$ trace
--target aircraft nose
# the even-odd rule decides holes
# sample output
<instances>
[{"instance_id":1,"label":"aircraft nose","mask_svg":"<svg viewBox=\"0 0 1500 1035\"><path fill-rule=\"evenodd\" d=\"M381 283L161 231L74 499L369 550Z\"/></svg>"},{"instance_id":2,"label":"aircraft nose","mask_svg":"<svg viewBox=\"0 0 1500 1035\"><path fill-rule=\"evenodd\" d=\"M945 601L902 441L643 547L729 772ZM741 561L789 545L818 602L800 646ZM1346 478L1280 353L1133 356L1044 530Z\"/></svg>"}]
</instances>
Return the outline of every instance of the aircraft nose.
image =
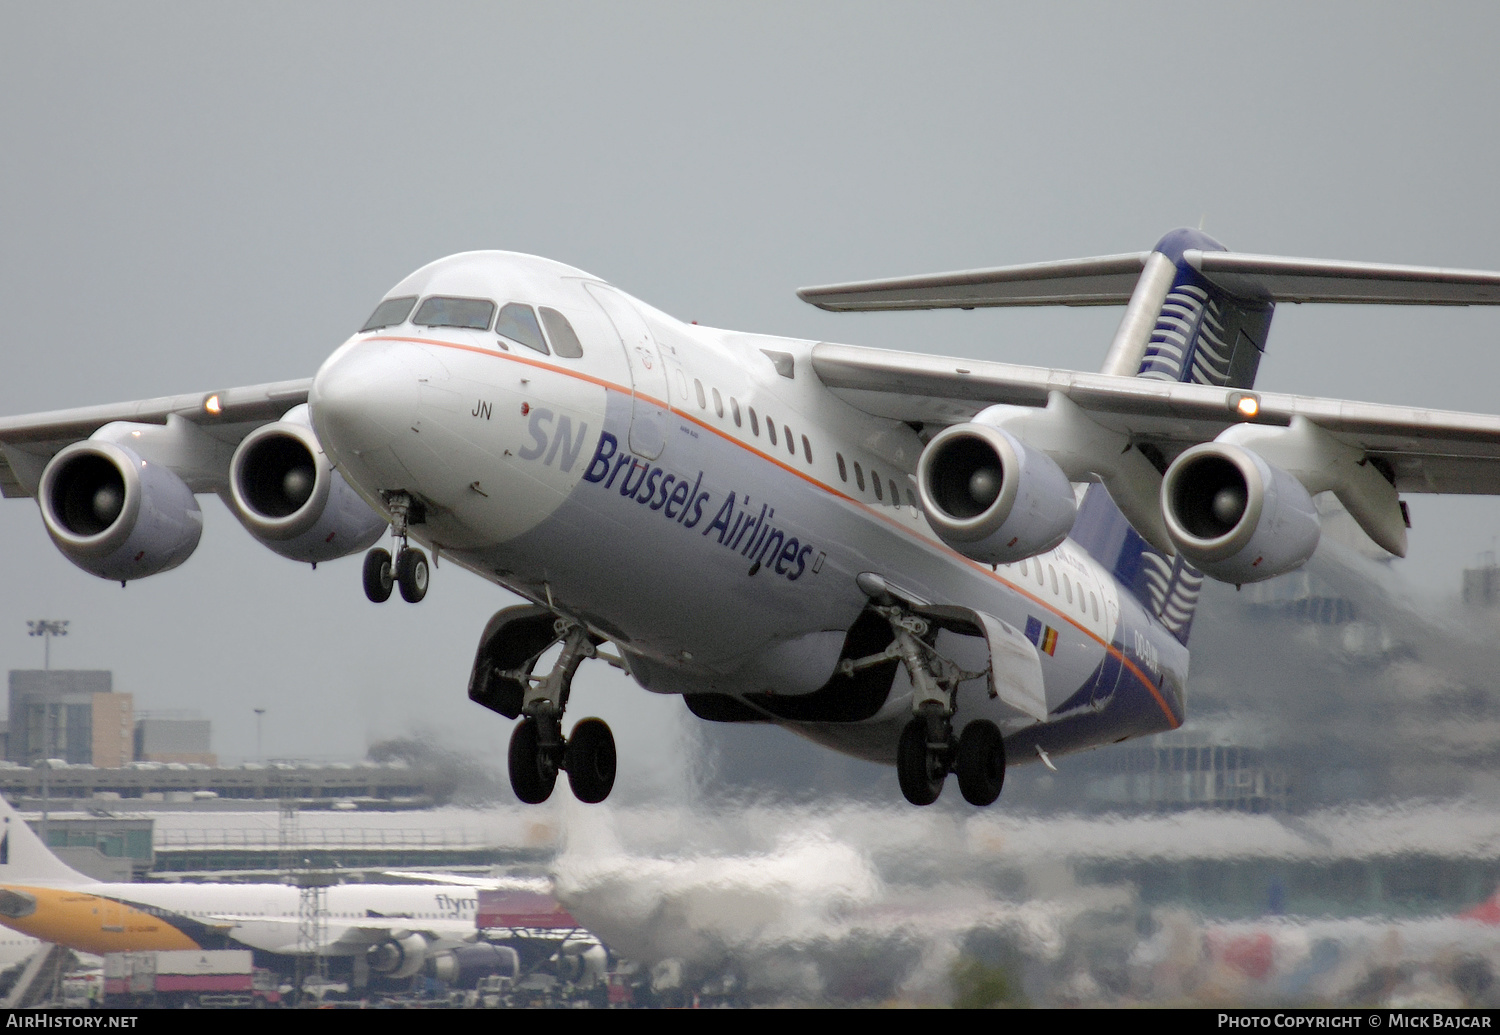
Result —
<instances>
[{"instance_id":1,"label":"aircraft nose","mask_svg":"<svg viewBox=\"0 0 1500 1035\"><path fill-rule=\"evenodd\" d=\"M417 418L420 379L428 376L435 362L426 358L421 346L403 342L365 341L345 346L328 359L316 374L308 397L312 420L322 446L333 456L361 454L385 446Z\"/></svg>"}]
</instances>

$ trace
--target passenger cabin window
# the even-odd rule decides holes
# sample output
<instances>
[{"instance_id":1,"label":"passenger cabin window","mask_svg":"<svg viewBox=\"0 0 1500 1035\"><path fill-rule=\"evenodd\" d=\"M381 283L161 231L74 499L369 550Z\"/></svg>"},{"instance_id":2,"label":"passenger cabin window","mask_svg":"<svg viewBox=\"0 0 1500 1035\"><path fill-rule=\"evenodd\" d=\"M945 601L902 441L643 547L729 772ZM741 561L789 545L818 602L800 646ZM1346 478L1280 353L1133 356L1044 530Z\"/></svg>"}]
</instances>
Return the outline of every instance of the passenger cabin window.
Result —
<instances>
[{"instance_id":1,"label":"passenger cabin window","mask_svg":"<svg viewBox=\"0 0 1500 1035\"><path fill-rule=\"evenodd\" d=\"M424 300L412 320L417 326L434 327L452 327L487 331L495 311L495 303L482 299L433 296Z\"/></svg>"},{"instance_id":2,"label":"passenger cabin window","mask_svg":"<svg viewBox=\"0 0 1500 1035\"><path fill-rule=\"evenodd\" d=\"M758 420L756 412L752 406L748 409L753 436L759 437L760 433Z\"/></svg>"},{"instance_id":3,"label":"passenger cabin window","mask_svg":"<svg viewBox=\"0 0 1500 1035\"><path fill-rule=\"evenodd\" d=\"M767 417L766 422L767 433L772 445L777 445L777 438L774 419Z\"/></svg>"},{"instance_id":4,"label":"passenger cabin window","mask_svg":"<svg viewBox=\"0 0 1500 1035\"><path fill-rule=\"evenodd\" d=\"M806 435L801 436L804 453L807 463L812 464L813 460L811 446Z\"/></svg>"},{"instance_id":5,"label":"passenger cabin window","mask_svg":"<svg viewBox=\"0 0 1500 1035\"><path fill-rule=\"evenodd\" d=\"M741 412L737 400L731 396L730 403L734 424L738 427L742 426Z\"/></svg>"},{"instance_id":6,"label":"passenger cabin window","mask_svg":"<svg viewBox=\"0 0 1500 1035\"><path fill-rule=\"evenodd\" d=\"M694 383L698 404L701 409L707 410L707 402L704 387L700 379L695 378Z\"/></svg>"},{"instance_id":7,"label":"passenger cabin window","mask_svg":"<svg viewBox=\"0 0 1500 1035\"><path fill-rule=\"evenodd\" d=\"M898 488L893 479L888 483L893 506L899 506L901 501Z\"/></svg>"},{"instance_id":8,"label":"passenger cabin window","mask_svg":"<svg viewBox=\"0 0 1500 1035\"><path fill-rule=\"evenodd\" d=\"M836 453L836 458L841 481L848 482L848 475L845 460L841 453Z\"/></svg>"},{"instance_id":9,"label":"passenger cabin window","mask_svg":"<svg viewBox=\"0 0 1500 1035\"><path fill-rule=\"evenodd\" d=\"M689 396L689 392L685 376L681 370L677 370L676 375L680 394L683 399L687 400Z\"/></svg>"},{"instance_id":10,"label":"passenger cabin window","mask_svg":"<svg viewBox=\"0 0 1500 1035\"><path fill-rule=\"evenodd\" d=\"M874 492L877 500L883 502L884 498L881 479L877 472L872 468L870 474Z\"/></svg>"},{"instance_id":11,"label":"passenger cabin window","mask_svg":"<svg viewBox=\"0 0 1500 1035\"><path fill-rule=\"evenodd\" d=\"M855 461L853 465L858 489L863 492L866 487L864 474L859 462Z\"/></svg>"},{"instance_id":12,"label":"passenger cabin window","mask_svg":"<svg viewBox=\"0 0 1500 1035\"><path fill-rule=\"evenodd\" d=\"M712 394L714 402L714 406L717 416L722 419L725 413L722 396L717 388L712 388Z\"/></svg>"},{"instance_id":13,"label":"passenger cabin window","mask_svg":"<svg viewBox=\"0 0 1500 1035\"><path fill-rule=\"evenodd\" d=\"M495 330L496 334L546 355L549 351L536 316L530 306L517 303L510 303L503 307L496 322Z\"/></svg>"},{"instance_id":14,"label":"passenger cabin window","mask_svg":"<svg viewBox=\"0 0 1500 1035\"><path fill-rule=\"evenodd\" d=\"M549 307L539 307L540 315L554 354L563 358L580 358L584 355L581 343L570 323L562 313Z\"/></svg>"},{"instance_id":15,"label":"passenger cabin window","mask_svg":"<svg viewBox=\"0 0 1500 1035\"><path fill-rule=\"evenodd\" d=\"M359 331L363 333L403 323L416 303L416 296L406 296L383 300Z\"/></svg>"},{"instance_id":16,"label":"passenger cabin window","mask_svg":"<svg viewBox=\"0 0 1500 1035\"><path fill-rule=\"evenodd\" d=\"M906 495L909 505L915 510L918 506L917 501L911 489L907 487Z\"/></svg>"},{"instance_id":17,"label":"passenger cabin window","mask_svg":"<svg viewBox=\"0 0 1500 1035\"><path fill-rule=\"evenodd\" d=\"M793 434L789 426L783 425L783 429L785 434L785 440L790 454L796 456L796 445Z\"/></svg>"}]
</instances>

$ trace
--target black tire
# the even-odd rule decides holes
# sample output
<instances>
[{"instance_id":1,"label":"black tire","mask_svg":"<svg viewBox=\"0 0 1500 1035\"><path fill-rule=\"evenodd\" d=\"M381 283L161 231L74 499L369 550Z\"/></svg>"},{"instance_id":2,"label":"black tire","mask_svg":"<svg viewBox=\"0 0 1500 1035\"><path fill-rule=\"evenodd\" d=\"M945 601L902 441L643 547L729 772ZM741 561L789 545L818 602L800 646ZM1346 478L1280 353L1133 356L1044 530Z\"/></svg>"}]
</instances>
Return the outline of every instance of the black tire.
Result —
<instances>
[{"instance_id":1,"label":"black tire","mask_svg":"<svg viewBox=\"0 0 1500 1035\"><path fill-rule=\"evenodd\" d=\"M976 720L966 725L959 740L956 770L961 794L970 804L981 807L988 806L998 799L1004 784L1006 761L1003 738L997 727L989 720Z\"/></svg>"},{"instance_id":2,"label":"black tire","mask_svg":"<svg viewBox=\"0 0 1500 1035\"><path fill-rule=\"evenodd\" d=\"M600 803L608 797L616 777L617 761L616 745L610 728L602 719L586 718L576 724L568 741L565 753L565 765L570 786L575 797L583 803Z\"/></svg>"},{"instance_id":3,"label":"black tire","mask_svg":"<svg viewBox=\"0 0 1500 1035\"><path fill-rule=\"evenodd\" d=\"M406 548L401 550L397 558L395 576L403 599L409 603L418 603L426 596L429 584L429 571L428 562L424 552L417 548Z\"/></svg>"},{"instance_id":4,"label":"black tire","mask_svg":"<svg viewBox=\"0 0 1500 1035\"><path fill-rule=\"evenodd\" d=\"M390 552L382 548L375 548L366 553L363 568L363 585L365 594L371 602L382 603L390 598L394 582Z\"/></svg>"},{"instance_id":5,"label":"black tire","mask_svg":"<svg viewBox=\"0 0 1500 1035\"><path fill-rule=\"evenodd\" d=\"M527 717L516 724L510 741L508 759L509 773L513 791L523 803L538 804L549 799L555 785L558 770L543 757L537 724L533 718Z\"/></svg>"},{"instance_id":6,"label":"black tire","mask_svg":"<svg viewBox=\"0 0 1500 1035\"><path fill-rule=\"evenodd\" d=\"M937 801L947 773L935 774L927 743L927 724L925 719L915 716L903 730L899 741L897 765L899 782L904 796L912 805L925 806Z\"/></svg>"}]
</instances>

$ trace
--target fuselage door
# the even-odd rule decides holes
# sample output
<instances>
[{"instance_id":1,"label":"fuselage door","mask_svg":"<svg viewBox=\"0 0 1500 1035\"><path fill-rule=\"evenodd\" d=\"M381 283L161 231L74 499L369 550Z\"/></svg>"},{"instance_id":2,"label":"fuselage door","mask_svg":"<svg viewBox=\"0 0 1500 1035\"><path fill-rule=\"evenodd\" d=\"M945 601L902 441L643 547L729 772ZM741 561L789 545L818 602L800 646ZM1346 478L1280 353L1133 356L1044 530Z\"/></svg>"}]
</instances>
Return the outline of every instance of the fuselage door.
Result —
<instances>
[{"instance_id":1,"label":"fuselage door","mask_svg":"<svg viewBox=\"0 0 1500 1035\"><path fill-rule=\"evenodd\" d=\"M600 284L586 283L585 287L606 313L620 339L626 355L632 380L632 412L629 440L630 451L645 459L654 460L664 451L669 391L666 369L656 344L645 322L625 297L612 289Z\"/></svg>"}]
</instances>

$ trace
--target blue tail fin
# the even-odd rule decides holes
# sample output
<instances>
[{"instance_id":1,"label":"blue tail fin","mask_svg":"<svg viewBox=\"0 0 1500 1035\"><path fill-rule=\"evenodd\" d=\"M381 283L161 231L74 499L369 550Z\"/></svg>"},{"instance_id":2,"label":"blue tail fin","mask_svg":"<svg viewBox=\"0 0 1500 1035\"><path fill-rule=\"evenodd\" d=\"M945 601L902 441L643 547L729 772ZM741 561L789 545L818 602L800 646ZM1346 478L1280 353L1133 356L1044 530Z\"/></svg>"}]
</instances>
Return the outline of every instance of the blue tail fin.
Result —
<instances>
[{"instance_id":1,"label":"blue tail fin","mask_svg":"<svg viewBox=\"0 0 1500 1035\"><path fill-rule=\"evenodd\" d=\"M1157 310L1146 341L1134 343L1134 354L1142 355L1136 377L1241 388L1252 388L1274 313L1274 303L1232 295L1209 282L1183 260L1184 250L1225 251L1223 245L1197 230L1177 229L1164 236L1154 249L1175 268L1170 281L1153 288L1144 274L1130 306L1151 305ZM1099 483L1087 489L1071 537L1109 570L1185 645L1187 640L1204 576L1179 558L1168 558L1151 547L1132 528Z\"/></svg>"}]
</instances>

